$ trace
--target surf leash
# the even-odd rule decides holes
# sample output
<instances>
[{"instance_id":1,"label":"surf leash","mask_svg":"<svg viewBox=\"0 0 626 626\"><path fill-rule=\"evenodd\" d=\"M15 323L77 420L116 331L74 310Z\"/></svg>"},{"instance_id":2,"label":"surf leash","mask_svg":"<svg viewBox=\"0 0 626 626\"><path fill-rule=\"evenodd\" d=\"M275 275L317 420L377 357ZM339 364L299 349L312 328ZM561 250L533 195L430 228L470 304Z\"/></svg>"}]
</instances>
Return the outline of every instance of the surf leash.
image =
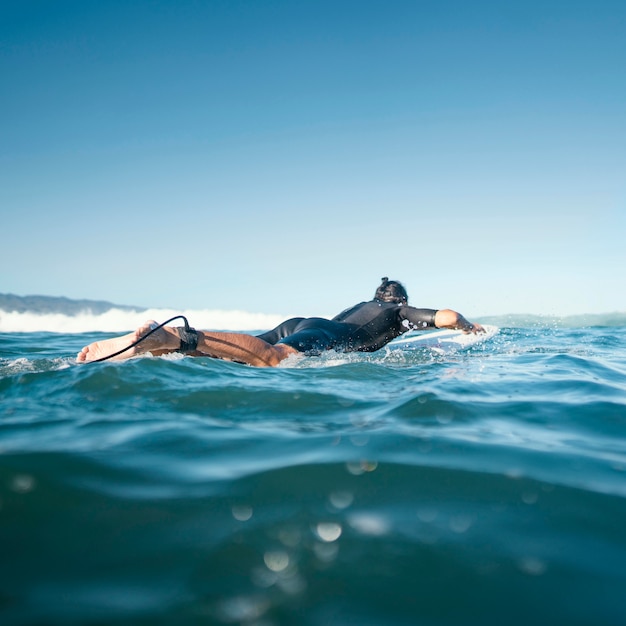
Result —
<instances>
[{"instance_id":1,"label":"surf leash","mask_svg":"<svg viewBox=\"0 0 626 626\"><path fill-rule=\"evenodd\" d=\"M133 348L142 342L154 333L176 319L183 319L185 332L190 333L192 330L186 317L182 315L178 315L169 319L162 323L157 325L144 335L137 340L126 347L111 354L110 355L89 361L86 363L95 363L105 361L115 357Z\"/></svg>"}]
</instances>

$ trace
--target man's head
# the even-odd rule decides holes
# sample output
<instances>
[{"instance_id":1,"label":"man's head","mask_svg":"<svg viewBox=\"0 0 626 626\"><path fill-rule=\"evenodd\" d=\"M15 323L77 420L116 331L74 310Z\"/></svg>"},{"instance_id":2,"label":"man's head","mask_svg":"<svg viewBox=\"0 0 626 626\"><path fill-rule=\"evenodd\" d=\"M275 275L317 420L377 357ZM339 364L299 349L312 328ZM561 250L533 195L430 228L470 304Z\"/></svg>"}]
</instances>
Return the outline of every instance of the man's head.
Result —
<instances>
[{"instance_id":1,"label":"man's head","mask_svg":"<svg viewBox=\"0 0 626 626\"><path fill-rule=\"evenodd\" d=\"M374 299L383 302L389 302L401 304L405 304L408 303L408 295L403 285L397 281L390 281L387 276L381 279L381 285L377 288Z\"/></svg>"}]
</instances>

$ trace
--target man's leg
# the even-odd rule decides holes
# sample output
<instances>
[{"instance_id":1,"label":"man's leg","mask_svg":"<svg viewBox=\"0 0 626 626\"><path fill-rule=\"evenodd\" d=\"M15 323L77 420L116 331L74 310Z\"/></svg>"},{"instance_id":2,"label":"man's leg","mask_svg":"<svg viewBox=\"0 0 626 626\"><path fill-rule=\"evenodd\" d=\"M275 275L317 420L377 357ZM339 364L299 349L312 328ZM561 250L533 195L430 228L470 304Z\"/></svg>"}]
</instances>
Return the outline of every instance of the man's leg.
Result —
<instances>
[{"instance_id":1,"label":"man's leg","mask_svg":"<svg viewBox=\"0 0 626 626\"><path fill-rule=\"evenodd\" d=\"M297 318L292 318L285 321L273 329L264 333L257 335L256 336L270 344L274 345L284 338L289 336L295 332L299 324L306 319L298 316Z\"/></svg>"},{"instance_id":2,"label":"man's leg","mask_svg":"<svg viewBox=\"0 0 626 626\"><path fill-rule=\"evenodd\" d=\"M204 331L198 331L198 345L194 355L200 356L204 355L222 359L240 362L254 366L267 367L275 366L290 355L299 353L296 349L283 344L271 345L259 338L247 334ZM149 352L155 355L160 355L178 351L180 344L180 337L174 327L162 327L136 346L116 356L111 360L123 360ZM93 361L110 355L133 343L145 335L153 328L154 322L148 321L133 333L123 336L92 343L81 350L77 356L77 362L81 363Z\"/></svg>"},{"instance_id":3,"label":"man's leg","mask_svg":"<svg viewBox=\"0 0 626 626\"><path fill-rule=\"evenodd\" d=\"M204 355L239 362L260 367L272 367L277 365L292 354L299 354L299 350L283 344L272 345L257 337L248 334L205 331L198 331L198 344L196 354Z\"/></svg>"}]
</instances>

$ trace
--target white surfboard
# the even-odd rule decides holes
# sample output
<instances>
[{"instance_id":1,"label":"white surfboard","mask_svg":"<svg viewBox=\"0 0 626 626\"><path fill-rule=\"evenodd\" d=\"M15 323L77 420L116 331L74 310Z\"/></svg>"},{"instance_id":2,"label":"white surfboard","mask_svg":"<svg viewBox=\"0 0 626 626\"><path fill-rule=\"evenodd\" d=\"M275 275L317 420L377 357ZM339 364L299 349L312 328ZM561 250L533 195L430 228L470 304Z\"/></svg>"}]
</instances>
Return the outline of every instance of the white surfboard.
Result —
<instances>
[{"instance_id":1,"label":"white surfboard","mask_svg":"<svg viewBox=\"0 0 626 626\"><path fill-rule=\"evenodd\" d=\"M389 343L388 347L394 349L429 349L440 354L462 350L481 343L494 337L499 331L498 327L490 325L484 325L485 332L477 334L467 334L459 330L444 329L432 331L419 331L405 335Z\"/></svg>"}]
</instances>

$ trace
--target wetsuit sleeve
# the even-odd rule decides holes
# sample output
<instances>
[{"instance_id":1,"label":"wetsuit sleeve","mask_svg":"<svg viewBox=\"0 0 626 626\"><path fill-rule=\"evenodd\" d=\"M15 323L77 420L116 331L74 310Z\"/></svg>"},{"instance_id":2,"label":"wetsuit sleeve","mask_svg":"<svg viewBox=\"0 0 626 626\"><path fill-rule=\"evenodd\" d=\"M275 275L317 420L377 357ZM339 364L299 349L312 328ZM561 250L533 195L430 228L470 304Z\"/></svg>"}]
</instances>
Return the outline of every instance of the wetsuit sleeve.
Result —
<instances>
[{"instance_id":1,"label":"wetsuit sleeve","mask_svg":"<svg viewBox=\"0 0 626 626\"><path fill-rule=\"evenodd\" d=\"M419 309L409 306L405 306L401 308L400 314L403 321L403 325L407 325L409 330L418 330L428 328L435 328L435 317L438 310L430 309Z\"/></svg>"},{"instance_id":2,"label":"wetsuit sleeve","mask_svg":"<svg viewBox=\"0 0 626 626\"><path fill-rule=\"evenodd\" d=\"M300 317L287 320L275 328L259 335L256 336L272 345L274 345L284 338L294 333L296 326L305 318Z\"/></svg>"}]
</instances>

